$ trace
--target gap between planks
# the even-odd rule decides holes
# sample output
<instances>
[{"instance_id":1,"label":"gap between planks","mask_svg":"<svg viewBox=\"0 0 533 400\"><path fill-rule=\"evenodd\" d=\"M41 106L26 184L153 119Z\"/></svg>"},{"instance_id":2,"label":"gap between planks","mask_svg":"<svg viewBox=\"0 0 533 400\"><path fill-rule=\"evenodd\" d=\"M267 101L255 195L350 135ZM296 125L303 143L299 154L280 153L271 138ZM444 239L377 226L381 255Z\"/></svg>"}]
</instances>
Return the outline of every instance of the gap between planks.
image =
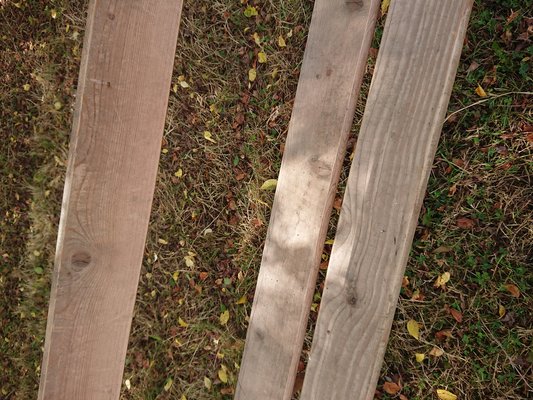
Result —
<instances>
[{"instance_id":1,"label":"gap between planks","mask_svg":"<svg viewBox=\"0 0 533 400\"><path fill-rule=\"evenodd\" d=\"M369 400L373 397L390 331L402 280L428 179L454 81L473 0L394 0L390 8L352 165L349 176L338 229L331 256L301 398L305 400Z\"/></svg>"},{"instance_id":2,"label":"gap between planks","mask_svg":"<svg viewBox=\"0 0 533 400\"><path fill-rule=\"evenodd\" d=\"M302 348L321 255L329 222L333 199L346 149L347 140L354 116L356 102L364 73L380 0L351 2L344 0L316 0L283 158L253 304L242 363L235 396L235 400L282 400L291 398L298 364Z\"/></svg>"}]
</instances>

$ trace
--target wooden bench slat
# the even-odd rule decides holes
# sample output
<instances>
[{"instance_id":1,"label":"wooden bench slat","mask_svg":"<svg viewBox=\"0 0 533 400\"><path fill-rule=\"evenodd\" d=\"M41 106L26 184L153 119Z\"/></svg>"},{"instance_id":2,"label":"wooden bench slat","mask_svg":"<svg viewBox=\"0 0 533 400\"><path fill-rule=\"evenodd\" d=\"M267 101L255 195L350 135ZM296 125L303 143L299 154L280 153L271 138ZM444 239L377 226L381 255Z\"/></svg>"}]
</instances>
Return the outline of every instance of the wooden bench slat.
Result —
<instances>
[{"instance_id":1,"label":"wooden bench slat","mask_svg":"<svg viewBox=\"0 0 533 400\"><path fill-rule=\"evenodd\" d=\"M301 399L306 400L355 400L372 399L379 374L417 221L450 96L473 0L393 0L390 9L349 177L338 229L331 257Z\"/></svg>"},{"instance_id":2,"label":"wooden bench slat","mask_svg":"<svg viewBox=\"0 0 533 400\"><path fill-rule=\"evenodd\" d=\"M319 263L347 141L364 72L380 1L316 0L312 19L276 192L253 305L235 400L287 399L291 397L315 285Z\"/></svg>"},{"instance_id":3,"label":"wooden bench slat","mask_svg":"<svg viewBox=\"0 0 533 400\"><path fill-rule=\"evenodd\" d=\"M77 99L58 239L39 394L41 400L73 400L118 399L120 390L128 339L154 189L178 32L182 0L94 1L90 3L78 86Z\"/></svg>"}]
</instances>

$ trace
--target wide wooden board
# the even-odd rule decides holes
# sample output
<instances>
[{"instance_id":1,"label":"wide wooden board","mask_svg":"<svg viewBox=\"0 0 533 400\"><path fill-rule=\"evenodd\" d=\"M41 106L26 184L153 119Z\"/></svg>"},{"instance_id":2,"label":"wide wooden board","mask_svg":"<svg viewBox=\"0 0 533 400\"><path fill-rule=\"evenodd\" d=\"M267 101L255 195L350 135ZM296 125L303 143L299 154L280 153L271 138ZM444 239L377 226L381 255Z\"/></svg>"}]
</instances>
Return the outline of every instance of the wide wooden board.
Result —
<instances>
[{"instance_id":1,"label":"wide wooden board","mask_svg":"<svg viewBox=\"0 0 533 400\"><path fill-rule=\"evenodd\" d=\"M340 221L331 257L301 398L305 400L369 400L373 397L396 306L403 275L454 80L473 0L393 0L390 8L346 190Z\"/></svg>"},{"instance_id":2,"label":"wide wooden board","mask_svg":"<svg viewBox=\"0 0 533 400\"><path fill-rule=\"evenodd\" d=\"M302 347L320 259L349 132L373 34L380 0L316 0L312 19L276 192L253 305L235 399L240 400L281 400L291 398L298 363Z\"/></svg>"},{"instance_id":3,"label":"wide wooden board","mask_svg":"<svg viewBox=\"0 0 533 400\"><path fill-rule=\"evenodd\" d=\"M40 386L38 398L44 400L83 400L118 399L120 390L128 339L154 189L176 45L182 0L135 1L93 0L89 6L87 27L78 87L77 99L59 231Z\"/></svg>"}]
</instances>

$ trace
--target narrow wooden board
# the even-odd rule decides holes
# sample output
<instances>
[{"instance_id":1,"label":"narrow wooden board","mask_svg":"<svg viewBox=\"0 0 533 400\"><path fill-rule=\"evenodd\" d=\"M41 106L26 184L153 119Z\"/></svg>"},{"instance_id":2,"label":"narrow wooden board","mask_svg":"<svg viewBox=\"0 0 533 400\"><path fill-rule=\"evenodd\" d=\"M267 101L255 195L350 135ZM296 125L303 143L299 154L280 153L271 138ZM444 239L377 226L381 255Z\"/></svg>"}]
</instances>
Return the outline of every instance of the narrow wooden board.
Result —
<instances>
[{"instance_id":1,"label":"narrow wooden board","mask_svg":"<svg viewBox=\"0 0 533 400\"><path fill-rule=\"evenodd\" d=\"M87 27L78 87L77 100L59 231L40 386L38 398L44 400L79 400L118 399L120 390L128 339L154 189L176 45L182 0L135 1L93 0L89 6Z\"/></svg>"},{"instance_id":2,"label":"narrow wooden board","mask_svg":"<svg viewBox=\"0 0 533 400\"><path fill-rule=\"evenodd\" d=\"M455 77L473 0L393 0L390 9L350 173L337 234L330 261L310 357L301 398L305 400L365 400L373 398L416 225Z\"/></svg>"},{"instance_id":3,"label":"narrow wooden board","mask_svg":"<svg viewBox=\"0 0 533 400\"><path fill-rule=\"evenodd\" d=\"M366 64L380 0L316 0L302 67L275 197L255 295L235 399L239 400L290 399L292 392L317 276L317 272L347 141Z\"/></svg>"}]
</instances>

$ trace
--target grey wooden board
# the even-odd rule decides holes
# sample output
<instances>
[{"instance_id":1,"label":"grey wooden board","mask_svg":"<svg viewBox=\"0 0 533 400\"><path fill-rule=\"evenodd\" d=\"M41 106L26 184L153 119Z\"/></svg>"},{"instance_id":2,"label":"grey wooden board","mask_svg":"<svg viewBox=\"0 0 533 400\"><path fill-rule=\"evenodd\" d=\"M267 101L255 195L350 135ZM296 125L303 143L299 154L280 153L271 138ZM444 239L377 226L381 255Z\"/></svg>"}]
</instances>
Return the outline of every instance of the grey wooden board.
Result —
<instances>
[{"instance_id":1,"label":"grey wooden board","mask_svg":"<svg viewBox=\"0 0 533 400\"><path fill-rule=\"evenodd\" d=\"M291 397L315 285L319 263L350 128L353 120L356 102L364 73L378 9L380 1L316 0L302 67L275 197L254 300L235 398L239 400L287 399Z\"/></svg>"},{"instance_id":2,"label":"grey wooden board","mask_svg":"<svg viewBox=\"0 0 533 400\"><path fill-rule=\"evenodd\" d=\"M375 390L420 209L454 81L473 0L393 0L390 8L350 173L337 233L331 256L301 399L306 400L355 400L372 399Z\"/></svg>"},{"instance_id":3,"label":"grey wooden board","mask_svg":"<svg viewBox=\"0 0 533 400\"><path fill-rule=\"evenodd\" d=\"M137 1L93 0L90 4L78 86L77 99L59 231L39 394L38 398L44 400L85 400L118 399L120 390L128 339L154 189L176 45L182 0Z\"/></svg>"}]
</instances>

